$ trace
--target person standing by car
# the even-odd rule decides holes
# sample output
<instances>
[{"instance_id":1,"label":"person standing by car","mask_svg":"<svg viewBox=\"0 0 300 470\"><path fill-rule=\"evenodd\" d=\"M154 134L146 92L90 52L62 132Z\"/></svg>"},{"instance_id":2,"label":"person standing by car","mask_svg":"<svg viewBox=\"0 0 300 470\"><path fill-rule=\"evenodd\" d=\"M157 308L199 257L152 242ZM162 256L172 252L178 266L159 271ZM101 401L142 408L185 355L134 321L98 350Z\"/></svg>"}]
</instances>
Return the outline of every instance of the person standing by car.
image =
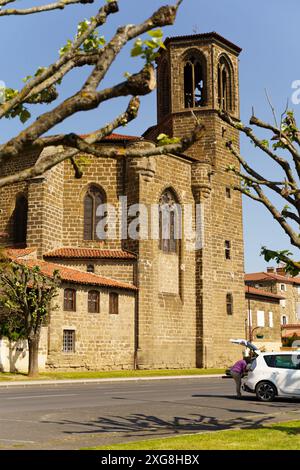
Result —
<instances>
[{"instance_id":1,"label":"person standing by car","mask_svg":"<svg viewBox=\"0 0 300 470\"><path fill-rule=\"evenodd\" d=\"M231 367L230 372L231 375L235 381L236 387L237 398L241 398L241 380L247 368L248 362L244 358L238 361Z\"/></svg>"}]
</instances>

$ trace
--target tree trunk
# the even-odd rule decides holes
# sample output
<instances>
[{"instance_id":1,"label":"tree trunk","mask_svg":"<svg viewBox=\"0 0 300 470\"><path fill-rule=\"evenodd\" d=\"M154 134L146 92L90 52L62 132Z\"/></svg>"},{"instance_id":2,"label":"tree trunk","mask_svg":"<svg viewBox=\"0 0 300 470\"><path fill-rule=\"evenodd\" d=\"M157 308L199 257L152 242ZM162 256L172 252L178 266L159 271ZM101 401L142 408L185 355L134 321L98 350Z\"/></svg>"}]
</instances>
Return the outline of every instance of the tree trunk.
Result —
<instances>
[{"instance_id":1,"label":"tree trunk","mask_svg":"<svg viewBox=\"0 0 300 470\"><path fill-rule=\"evenodd\" d=\"M38 367L38 361L39 341L39 334L35 334L30 338L28 338L29 356L28 376L32 377L37 376L39 372Z\"/></svg>"}]
</instances>

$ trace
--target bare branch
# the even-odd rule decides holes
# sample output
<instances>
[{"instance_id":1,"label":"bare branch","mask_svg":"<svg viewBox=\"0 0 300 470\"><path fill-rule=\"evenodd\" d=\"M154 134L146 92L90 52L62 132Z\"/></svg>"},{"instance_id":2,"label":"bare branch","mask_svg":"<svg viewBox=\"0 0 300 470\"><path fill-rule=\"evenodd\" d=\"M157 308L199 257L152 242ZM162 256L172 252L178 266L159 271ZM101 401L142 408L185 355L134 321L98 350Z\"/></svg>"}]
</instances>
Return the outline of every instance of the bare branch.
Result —
<instances>
[{"instance_id":1,"label":"bare branch","mask_svg":"<svg viewBox=\"0 0 300 470\"><path fill-rule=\"evenodd\" d=\"M280 143L290 152L293 158L298 176L300 177L300 154L297 150L290 138L282 129L282 122L280 128L275 127L261 120L254 116L252 116L250 120L250 124L265 129L272 131L275 135ZM296 132L294 136L297 136ZM300 144L300 139L299 142Z\"/></svg>"},{"instance_id":2,"label":"bare branch","mask_svg":"<svg viewBox=\"0 0 300 470\"><path fill-rule=\"evenodd\" d=\"M277 128L278 126L276 115L275 109L268 94L267 90L265 87L265 92L267 100L270 106L274 119L274 121Z\"/></svg>"},{"instance_id":3,"label":"bare branch","mask_svg":"<svg viewBox=\"0 0 300 470\"><path fill-rule=\"evenodd\" d=\"M73 114L78 112L97 108L100 103L112 98L131 95L144 95L150 93L155 87L156 83L154 69L152 65L147 65L137 74L133 75L127 80L114 87L103 90L99 92L93 92L89 93L80 91L72 97L67 99L51 111L42 115L31 125L17 136L12 139L1 148L0 159L6 158L19 155L25 148L27 143L32 143L51 128Z\"/></svg>"},{"instance_id":4,"label":"bare branch","mask_svg":"<svg viewBox=\"0 0 300 470\"><path fill-rule=\"evenodd\" d=\"M0 11L0 16L21 15L29 15L58 9L62 10L67 6L73 4L82 3L82 0L60 0L58 2L26 9L7 9ZM14 2L16 0L5 0L4 4L3 2L0 3L1 6Z\"/></svg>"},{"instance_id":5,"label":"bare branch","mask_svg":"<svg viewBox=\"0 0 300 470\"><path fill-rule=\"evenodd\" d=\"M133 98L130 103L126 112L121 115L110 124L104 128L94 133L89 135L86 139L82 139L78 136L74 135L65 136L66 143L76 145L82 149L80 150L59 148L55 147L52 152L41 155L34 166L18 173L4 178L0 178L0 187L16 182L27 180L34 177L39 176L59 163L67 159L73 158L82 152L89 153L97 157L111 158L124 157L145 157L159 155L164 155L170 153L182 153L194 143L200 139L204 130L204 126L197 124L191 135L182 139L180 143L163 146L150 149L127 149L123 152L104 150L92 145L111 133L114 129L120 126L125 120L129 122L136 116L137 110L137 98Z\"/></svg>"},{"instance_id":6,"label":"bare branch","mask_svg":"<svg viewBox=\"0 0 300 470\"><path fill-rule=\"evenodd\" d=\"M254 189L261 200L262 203L268 210L272 215L274 219L278 222L285 232L289 237L292 244L297 247L300 248L300 238L298 234L292 228L287 222L284 217L275 207L264 193L260 187L256 186Z\"/></svg>"},{"instance_id":7,"label":"bare branch","mask_svg":"<svg viewBox=\"0 0 300 470\"><path fill-rule=\"evenodd\" d=\"M66 63L73 59L78 49L83 43L93 32L96 28L102 25L106 22L107 16L118 11L117 2L110 2L101 8L96 16L90 20L90 24L86 31L75 40L69 50L58 59L55 63L50 66L40 74L29 81L18 94L16 97L0 106L0 119L6 115L11 110L24 101L30 92L36 93L34 89L58 71Z\"/></svg>"},{"instance_id":8,"label":"bare branch","mask_svg":"<svg viewBox=\"0 0 300 470\"><path fill-rule=\"evenodd\" d=\"M250 191L245 189L240 186L233 186L233 189L237 191L238 191L244 195L245 195L250 198L258 202L261 202L262 204L262 200L258 197L254 195Z\"/></svg>"},{"instance_id":9,"label":"bare branch","mask_svg":"<svg viewBox=\"0 0 300 470\"><path fill-rule=\"evenodd\" d=\"M138 25L128 25L119 28L116 34L112 39L100 52L98 62L90 76L88 78L82 89L90 91L95 90L103 79L113 61L122 48L127 42L148 31L154 28L173 24L175 20L178 8L181 2L179 2L174 6L162 6L145 21Z\"/></svg>"},{"instance_id":10,"label":"bare branch","mask_svg":"<svg viewBox=\"0 0 300 470\"><path fill-rule=\"evenodd\" d=\"M299 226L300 224L300 217L298 216L294 213L285 209L281 212L282 214L285 218L290 218L290 219L295 221Z\"/></svg>"},{"instance_id":11,"label":"bare branch","mask_svg":"<svg viewBox=\"0 0 300 470\"><path fill-rule=\"evenodd\" d=\"M270 150L264 143L264 142L257 138L253 132L251 128L244 126L241 121L237 121L230 117L228 113L222 110L219 113L220 117L232 127L242 132L248 136L254 143L258 147L282 167L286 175L289 182L297 188L297 185L295 180L290 166L287 160L280 157Z\"/></svg>"},{"instance_id":12,"label":"bare branch","mask_svg":"<svg viewBox=\"0 0 300 470\"><path fill-rule=\"evenodd\" d=\"M293 184L286 182L274 182L270 181L266 178L265 178L252 168L248 164L246 161L233 146L232 142L227 142L226 146L236 158L240 163L248 174L254 178L248 177L250 176L245 175L245 179L247 178L256 184L262 184L267 186L273 190L278 194L284 198L290 203L296 207L296 202L290 195L289 189L285 192L277 185L284 185L289 184L293 189L297 188L297 186Z\"/></svg>"}]
</instances>

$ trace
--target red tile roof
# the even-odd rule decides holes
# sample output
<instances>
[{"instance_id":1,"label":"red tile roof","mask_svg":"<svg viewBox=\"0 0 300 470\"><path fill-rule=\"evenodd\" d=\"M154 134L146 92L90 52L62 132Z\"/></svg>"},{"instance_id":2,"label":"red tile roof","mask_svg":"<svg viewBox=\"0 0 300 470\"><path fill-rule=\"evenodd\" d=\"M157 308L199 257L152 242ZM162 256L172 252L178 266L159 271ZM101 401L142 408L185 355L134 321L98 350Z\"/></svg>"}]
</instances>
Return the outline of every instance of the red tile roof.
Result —
<instances>
[{"instance_id":1,"label":"red tile roof","mask_svg":"<svg viewBox=\"0 0 300 470\"><path fill-rule=\"evenodd\" d=\"M136 259L136 255L127 251L123 250L111 250L88 248L80 248L64 247L52 251L45 254L44 258L78 259Z\"/></svg>"},{"instance_id":2,"label":"red tile roof","mask_svg":"<svg viewBox=\"0 0 300 470\"><path fill-rule=\"evenodd\" d=\"M40 267L42 273L48 277L52 277L54 271L59 271L60 276L63 281L79 284L99 286L103 287L123 289L136 291L137 287L130 284L115 280L91 273L86 272L82 272L78 270L67 267L62 266L54 263L49 263L44 261L31 259L25 260L21 259L17 259L16 262L20 264L24 264L30 268L36 266Z\"/></svg>"},{"instance_id":3,"label":"red tile roof","mask_svg":"<svg viewBox=\"0 0 300 470\"><path fill-rule=\"evenodd\" d=\"M35 252L36 252L36 248L6 248L5 251L6 255L10 258L23 258L21 257L27 256Z\"/></svg>"},{"instance_id":4,"label":"red tile roof","mask_svg":"<svg viewBox=\"0 0 300 470\"><path fill-rule=\"evenodd\" d=\"M300 277L290 277L284 276L274 273L259 272L257 273L253 273L245 274L245 281L272 281L272 280L288 284L299 284L300 286Z\"/></svg>"},{"instance_id":5,"label":"red tile roof","mask_svg":"<svg viewBox=\"0 0 300 470\"><path fill-rule=\"evenodd\" d=\"M282 325L281 327L282 333L282 337L286 338L287 337L291 337L296 336L300 337L300 325L298 324L289 324L285 325ZM282 331L285 330L287 331Z\"/></svg>"},{"instance_id":6,"label":"red tile roof","mask_svg":"<svg viewBox=\"0 0 300 470\"><path fill-rule=\"evenodd\" d=\"M141 137L136 136L124 135L116 133L113 133L103 138L101 141L105 142L106 141L136 141L141 139ZM92 134L83 134L79 137L85 138Z\"/></svg>"},{"instance_id":7,"label":"red tile roof","mask_svg":"<svg viewBox=\"0 0 300 470\"><path fill-rule=\"evenodd\" d=\"M260 289L255 288L250 286L245 286L245 293L248 294L256 295L258 296L271 298L281 300L279 299L284 299L285 297Z\"/></svg>"}]
</instances>

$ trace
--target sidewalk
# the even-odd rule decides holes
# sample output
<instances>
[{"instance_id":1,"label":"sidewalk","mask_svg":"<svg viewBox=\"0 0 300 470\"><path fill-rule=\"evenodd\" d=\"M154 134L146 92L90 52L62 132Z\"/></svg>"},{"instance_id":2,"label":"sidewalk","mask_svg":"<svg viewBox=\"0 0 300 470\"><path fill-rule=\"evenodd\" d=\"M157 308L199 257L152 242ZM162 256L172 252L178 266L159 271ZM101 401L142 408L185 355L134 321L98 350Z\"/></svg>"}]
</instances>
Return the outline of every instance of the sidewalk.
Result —
<instances>
[{"instance_id":1,"label":"sidewalk","mask_svg":"<svg viewBox=\"0 0 300 470\"><path fill-rule=\"evenodd\" d=\"M139 377L112 378L92 379L68 379L46 380L48 379L41 380L7 381L0 381L0 388L7 387L5 388L19 386L21 387L51 385L58 386L62 384L81 384L100 383L115 382L136 381L159 380L168 380L187 379L220 378L224 377L224 374L208 374L198 375L193 375L167 376Z\"/></svg>"}]
</instances>

